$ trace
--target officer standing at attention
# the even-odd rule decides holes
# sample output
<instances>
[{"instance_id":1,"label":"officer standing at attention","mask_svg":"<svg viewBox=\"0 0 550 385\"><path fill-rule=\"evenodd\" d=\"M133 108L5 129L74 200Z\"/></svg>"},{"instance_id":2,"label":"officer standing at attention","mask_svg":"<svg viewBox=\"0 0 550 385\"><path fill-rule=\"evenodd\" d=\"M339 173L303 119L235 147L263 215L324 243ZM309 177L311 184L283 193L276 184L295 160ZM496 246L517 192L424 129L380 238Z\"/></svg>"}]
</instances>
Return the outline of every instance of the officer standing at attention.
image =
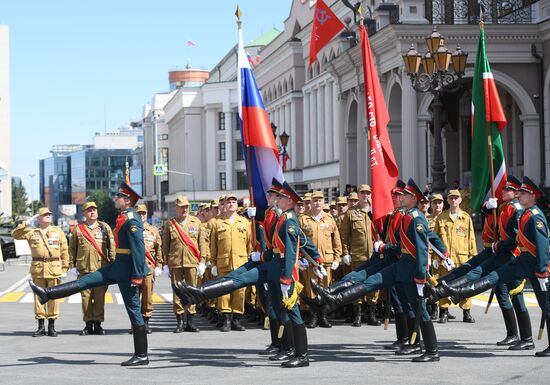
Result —
<instances>
[{"instance_id":1,"label":"officer standing at attention","mask_svg":"<svg viewBox=\"0 0 550 385\"><path fill-rule=\"evenodd\" d=\"M124 366L148 365L147 346L147 332L140 308L139 287L149 271L145 261L145 247L143 237L143 225L140 218L133 208L136 202L142 198L127 183L123 182L114 199L116 208L121 211L116 221L115 231L116 257L115 262L76 280L55 286L45 287L37 286L32 280L28 282L42 304L50 300L61 298L89 289L117 283L119 287L127 312L132 324L134 344L134 355L128 360L120 364Z\"/></svg>"},{"instance_id":2,"label":"officer standing at attention","mask_svg":"<svg viewBox=\"0 0 550 385\"><path fill-rule=\"evenodd\" d=\"M98 220L98 210L95 202L86 202L82 208L85 221L76 226L72 235L69 246L70 262L70 267L75 275L84 276L110 264L115 260L115 244L113 232L107 223ZM104 321L105 295L108 286L103 286L87 290L81 291L83 318L86 326L79 334L83 336L91 334L104 335L105 332L100 324Z\"/></svg>"},{"instance_id":3,"label":"officer standing at attention","mask_svg":"<svg viewBox=\"0 0 550 385\"><path fill-rule=\"evenodd\" d=\"M69 266L69 257L66 237L64 233L59 227L51 225L52 221L52 213L48 208L44 207L38 210L38 214L25 223L21 224L14 229L12 233L13 238L19 240L27 240L30 246L32 259L30 270L31 279L39 285L43 287L52 287L60 283L60 278L65 277ZM47 302L47 309L43 305L47 301L41 302L35 295L34 302L35 317L38 321L38 328L31 336L36 337L46 335L56 338L55 321L59 315L59 305L57 301L52 300ZM44 324L45 317L48 319L48 331L46 332ZM36 219L38 223L38 227L32 227Z\"/></svg>"}]
</instances>

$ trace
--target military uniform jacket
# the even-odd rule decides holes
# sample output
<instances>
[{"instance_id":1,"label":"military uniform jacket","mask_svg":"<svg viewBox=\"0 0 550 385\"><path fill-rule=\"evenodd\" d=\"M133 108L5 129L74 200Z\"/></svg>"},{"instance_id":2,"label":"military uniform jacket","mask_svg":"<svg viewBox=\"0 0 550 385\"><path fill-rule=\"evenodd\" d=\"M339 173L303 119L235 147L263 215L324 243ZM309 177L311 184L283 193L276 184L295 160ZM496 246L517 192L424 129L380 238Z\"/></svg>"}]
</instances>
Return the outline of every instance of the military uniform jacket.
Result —
<instances>
[{"instance_id":1,"label":"military uniform jacket","mask_svg":"<svg viewBox=\"0 0 550 385\"><path fill-rule=\"evenodd\" d=\"M374 251L373 240L374 228L371 220L367 212L358 205L349 209L344 215L342 220L340 232L342 247L342 254L347 255L348 254L352 256L352 260L357 261L364 261L368 260Z\"/></svg>"},{"instance_id":2,"label":"military uniform jacket","mask_svg":"<svg viewBox=\"0 0 550 385\"><path fill-rule=\"evenodd\" d=\"M517 248L517 236L519 223L519 219L524 211L518 200L516 199L511 201L504 203L499 207L498 224L498 229L499 237L494 246L495 253L514 253L518 255Z\"/></svg>"},{"instance_id":3,"label":"military uniform jacket","mask_svg":"<svg viewBox=\"0 0 550 385\"><path fill-rule=\"evenodd\" d=\"M163 233L162 249L165 262L171 269L175 268L196 267L199 263L194 255L182 241L177 231L169 220L165 225ZM185 223L178 222L178 224L189 237L199 252L201 256L208 253L204 238L201 234L202 228L202 222L196 217L189 215Z\"/></svg>"},{"instance_id":4,"label":"military uniform jacket","mask_svg":"<svg viewBox=\"0 0 550 385\"><path fill-rule=\"evenodd\" d=\"M211 252L210 245L210 236L214 227L215 227L218 218L211 218L206 223L202 223L201 232L201 237L203 241L199 240L199 244L205 245L204 250L201 251L201 257L206 261L210 261Z\"/></svg>"},{"instance_id":5,"label":"military uniform jacket","mask_svg":"<svg viewBox=\"0 0 550 385\"><path fill-rule=\"evenodd\" d=\"M13 230L12 235L14 239L28 241L31 251L32 260L29 272L32 278L59 278L63 272L66 272L69 266L69 257L67 241L65 234L59 227L50 225L43 234L39 228L34 228L30 227L25 224L21 224Z\"/></svg>"},{"instance_id":6,"label":"military uniform jacket","mask_svg":"<svg viewBox=\"0 0 550 385\"><path fill-rule=\"evenodd\" d=\"M450 216L450 209L440 214L436 220L435 231L444 243L450 256L455 262L471 258L477 254L477 249L473 224L470 215L463 210L459 210L458 216L455 222Z\"/></svg>"},{"instance_id":7,"label":"military uniform jacket","mask_svg":"<svg viewBox=\"0 0 550 385\"><path fill-rule=\"evenodd\" d=\"M325 264L331 264L333 261L340 262L340 258L342 253L342 247L339 230L333 217L328 214L321 212L320 220L318 222L313 218L311 214L301 216L299 219L299 226L303 232L317 248L318 251Z\"/></svg>"},{"instance_id":8,"label":"military uniform jacket","mask_svg":"<svg viewBox=\"0 0 550 385\"><path fill-rule=\"evenodd\" d=\"M110 272L115 279L123 279L129 274L131 279L137 279L146 277L149 272L145 259L145 245L143 235L143 224L140 218L132 207L121 212L117 220L117 225L114 232L117 249L115 262L111 266Z\"/></svg>"},{"instance_id":9,"label":"military uniform jacket","mask_svg":"<svg viewBox=\"0 0 550 385\"><path fill-rule=\"evenodd\" d=\"M402 249L402 255L409 255L415 259L414 282L418 284L425 284L426 280L428 264L428 233L429 227L425 216L416 207L406 212L401 223L400 234L400 241Z\"/></svg>"},{"instance_id":10,"label":"military uniform jacket","mask_svg":"<svg viewBox=\"0 0 550 385\"><path fill-rule=\"evenodd\" d=\"M546 218L541 209L535 205L524 210L519 220L519 226L517 240L520 249L521 255L527 255L536 259L535 268L535 275L539 278L544 278L548 277L549 259L549 239L548 226Z\"/></svg>"},{"instance_id":11,"label":"military uniform jacket","mask_svg":"<svg viewBox=\"0 0 550 385\"><path fill-rule=\"evenodd\" d=\"M217 267L219 273L228 273L238 268L248 261L248 257L252 251L251 228L250 222L244 217L237 215L232 225L229 219L218 220L211 234L210 240L211 242L211 264Z\"/></svg>"},{"instance_id":12,"label":"military uniform jacket","mask_svg":"<svg viewBox=\"0 0 550 385\"><path fill-rule=\"evenodd\" d=\"M87 224L83 224L90 235L95 241L98 247L102 250L103 257L84 235L77 225L72 234L69 246L70 262L70 267L77 269L80 274L93 272L107 265L115 260L115 244L113 232L106 222L97 221L94 227L90 228Z\"/></svg>"},{"instance_id":13,"label":"military uniform jacket","mask_svg":"<svg viewBox=\"0 0 550 385\"><path fill-rule=\"evenodd\" d=\"M144 235L145 248L149 255L153 260L152 262L146 254L146 263L150 270L150 274L152 274L155 267L160 267L163 265L162 242L158 229L154 226L148 223L144 223L144 230L143 237Z\"/></svg>"},{"instance_id":14,"label":"military uniform jacket","mask_svg":"<svg viewBox=\"0 0 550 385\"><path fill-rule=\"evenodd\" d=\"M294 210L290 209L282 213L277 223L276 231L273 238L275 251L275 258L281 260L281 266L280 283L288 285L295 281L299 278L296 266L300 244L305 241L300 240L301 235L297 217Z\"/></svg>"}]
</instances>

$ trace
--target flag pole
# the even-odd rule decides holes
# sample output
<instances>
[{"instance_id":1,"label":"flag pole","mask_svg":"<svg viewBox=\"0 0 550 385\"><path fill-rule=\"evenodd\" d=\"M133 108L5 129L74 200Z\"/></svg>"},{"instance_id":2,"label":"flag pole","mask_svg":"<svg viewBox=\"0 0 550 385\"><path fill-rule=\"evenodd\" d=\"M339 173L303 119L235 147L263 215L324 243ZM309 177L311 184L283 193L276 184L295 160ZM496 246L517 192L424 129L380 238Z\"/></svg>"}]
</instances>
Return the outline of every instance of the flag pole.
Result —
<instances>
[{"instance_id":1,"label":"flag pole","mask_svg":"<svg viewBox=\"0 0 550 385\"><path fill-rule=\"evenodd\" d=\"M251 207L255 207L253 190L250 159L250 145L245 143L246 151L246 161L248 184L248 188L250 197L250 201ZM252 247L255 251L257 241L256 240L256 220L255 216L251 218L252 224L252 229L251 233L252 239ZM241 17L242 13L238 4L235 13L237 20L238 31L241 31L242 22L241 21ZM240 71L238 62L237 64L238 71ZM237 90L237 92L242 92L242 88L241 90ZM241 101L241 107L242 105L242 99ZM241 82L242 84L242 77ZM242 115L241 120L242 122ZM243 132L244 135L244 129Z\"/></svg>"}]
</instances>

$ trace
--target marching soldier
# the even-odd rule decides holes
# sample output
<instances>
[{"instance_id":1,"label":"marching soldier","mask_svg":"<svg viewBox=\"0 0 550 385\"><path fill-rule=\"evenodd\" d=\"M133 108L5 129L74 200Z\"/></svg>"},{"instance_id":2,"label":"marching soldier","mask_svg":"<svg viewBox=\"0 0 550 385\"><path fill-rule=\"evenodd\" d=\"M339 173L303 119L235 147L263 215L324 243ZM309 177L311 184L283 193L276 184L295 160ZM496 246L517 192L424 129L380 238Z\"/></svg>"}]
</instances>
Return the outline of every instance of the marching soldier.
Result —
<instances>
[{"instance_id":1,"label":"marching soldier","mask_svg":"<svg viewBox=\"0 0 550 385\"><path fill-rule=\"evenodd\" d=\"M115 245L113 232L107 223L98 220L98 210L95 202L86 202L82 208L85 221L76 226L69 245L70 265L76 275L84 276L110 264L115 260ZM91 334L104 335L105 333L101 325L104 320L105 294L107 290L107 285L86 290L81 292L82 302L83 319L86 325L79 335L83 336Z\"/></svg>"},{"instance_id":2,"label":"marching soldier","mask_svg":"<svg viewBox=\"0 0 550 385\"><path fill-rule=\"evenodd\" d=\"M201 236L201 223L199 219L190 215L189 208L189 202L186 196L181 196L176 199L176 216L166 223L163 232L162 252L165 257L169 270L172 283L182 280L196 287L197 281L197 276L202 277L206 269L205 263L202 260L201 254L205 253L205 244L199 245L199 242L204 239ZM186 308L177 295L173 294L173 310L176 317L177 325L173 333L180 333L184 331L191 332L197 332L201 331L193 324L193 318L196 312L195 305L190 305ZM187 321L184 327L184 314L187 314Z\"/></svg>"},{"instance_id":3,"label":"marching soldier","mask_svg":"<svg viewBox=\"0 0 550 385\"><path fill-rule=\"evenodd\" d=\"M33 218L25 223L21 224L14 229L12 233L13 238L19 240L27 240L30 246L32 259L30 270L31 279L42 287L50 288L60 283L60 279L66 276L69 265L69 258L67 240L63 231L58 227L52 225L52 212L45 207L38 210L37 218ZM53 300L47 301L46 309L43 305L46 301L41 303L36 295L34 301L34 307L35 317L38 321L38 328L31 336L36 337L47 335L56 338L55 321L59 315L59 305L57 301ZM46 317L48 320L48 329L46 333L44 324ZM35 219L37 219L38 225L35 229L32 225Z\"/></svg>"},{"instance_id":4,"label":"marching soldier","mask_svg":"<svg viewBox=\"0 0 550 385\"><path fill-rule=\"evenodd\" d=\"M332 282L332 271L336 270L340 264L340 260L342 249L340 235L334 219L328 214L323 211L324 199L324 194L320 191L315 191L312 195L312 207L308 214L302 215L299 219L300 228L311 241L314 246L316 246L328 274L322 278L317 276L313 266L309 266L305 271L304 288L305 294L311 298L315 296L311 288L310 280L315 279L322 287L328 287ZM328 320L326 312L322 308L317 315L314 311L307 327L314 328L318 325L325 328L333 327Z\"/></svg>"},{"instance_id":5,"label":"marching soldier","mask_svg":"<svg viewBox=\"0 0 550 385\"><path fill-rule=\"evenodd\" d=\"M436 220L435 231L439 236L446 247L455 266L459 267L477 254L475 234L472 220L469 214L460 209L461 198L461 194L459 190L450 190L447 199L450 206L449 210L443 212ZM448 319L450 302L449 298L443 298L439 301L440 313L439 323L446 323ZM475 321L471 315L470 311L472 304L471 299L466 299L459 304L463 311L463 322L468 323L474 323ZM439 267L438 273L441 278L449 272L443 263Z\"/></svg>"},{"instance_id":6,"label":"marching soldier","mask_svg":"<svg viewBox=\"0 0 550 385\"><path fill-rule=\"evenodd\" d=\"M141 198L127 183L123 182L115 198L115 206L121 212L116 221L116 226L114 231L116 248L116 258L114 262L76 280L59 285L44 288L36 285L32 280L28 282L42 304L54 299L63 298L87 289L118 283L119 288L128 314L132 322L134 345L134 355L128 360L120 364L124 366L148 365L147 346L147 334L140 308L139 288L148 272L148 268L145 261L145 250L143 236L143 225L139 217L133 208L134 204Z\"/></svg>"},{"instance_id":7,"label":"marching soldier","mask_svg":"<svg viewBox=\"0 0 550 385\"><path fill-rule=\"evenodd\" d=\"M153 290L155 278L162 274L162 266L163 262L162 253L162 240L157 228L147 222L147 207L143 204L134 206L136 211L142 220L144 228L143 237L144 235L146 262L150 271L145 278L143 283L140 288L141 296L141 309L146 328L148 334L152 333L149 322L153 312Z\"/></svg>"}]
</instances>

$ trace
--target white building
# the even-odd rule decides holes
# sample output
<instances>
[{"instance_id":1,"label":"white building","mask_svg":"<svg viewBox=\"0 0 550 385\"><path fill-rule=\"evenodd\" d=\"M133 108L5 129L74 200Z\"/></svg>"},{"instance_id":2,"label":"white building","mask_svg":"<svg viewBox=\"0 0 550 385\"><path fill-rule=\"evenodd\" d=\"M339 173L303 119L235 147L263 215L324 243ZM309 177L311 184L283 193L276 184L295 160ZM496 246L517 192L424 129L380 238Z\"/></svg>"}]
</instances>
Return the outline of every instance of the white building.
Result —
<instances>
[{"instance_id":1,"label":"white building","mask_svg":"<svg viewBox=\"0 0 550 385\"><path fill-rule=\"evenodd\" d=\"M9 46L9 30L7 26L0 25L0 215L3 211L3 216L10 217L12 212L11 191L11 168L10 109L10 87L9 64L10 57Z\"/></svg>"}]
</instances>

